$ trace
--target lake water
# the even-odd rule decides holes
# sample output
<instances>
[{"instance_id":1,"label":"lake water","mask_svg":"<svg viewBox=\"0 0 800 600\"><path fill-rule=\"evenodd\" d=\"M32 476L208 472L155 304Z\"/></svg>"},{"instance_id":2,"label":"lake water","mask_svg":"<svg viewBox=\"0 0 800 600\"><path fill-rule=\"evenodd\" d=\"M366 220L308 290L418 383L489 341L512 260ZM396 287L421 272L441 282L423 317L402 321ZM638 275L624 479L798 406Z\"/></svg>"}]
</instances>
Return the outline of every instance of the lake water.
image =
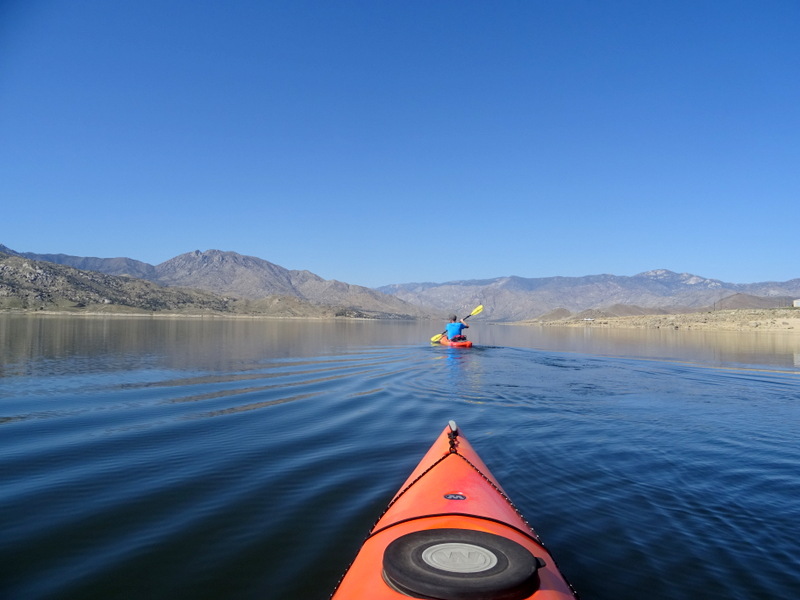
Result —
<instances>
[{"instance_id":1,"label":"lake water","mask_svg":"<svg viewBox=\"0 0 800 600\"><path fill-rule=\"evenodd\" d=\"M455 420L559 562L562 571L586 600L799 598L800 587L800 334L717 334L701 332L566 330L490 325L476 319L468 333L478 346L468 351L429 345L440 324L420 323L57 317L0 315L0 598L297 599L326 599L380 512L450 418Z\"/></svg>"}]
</instances>

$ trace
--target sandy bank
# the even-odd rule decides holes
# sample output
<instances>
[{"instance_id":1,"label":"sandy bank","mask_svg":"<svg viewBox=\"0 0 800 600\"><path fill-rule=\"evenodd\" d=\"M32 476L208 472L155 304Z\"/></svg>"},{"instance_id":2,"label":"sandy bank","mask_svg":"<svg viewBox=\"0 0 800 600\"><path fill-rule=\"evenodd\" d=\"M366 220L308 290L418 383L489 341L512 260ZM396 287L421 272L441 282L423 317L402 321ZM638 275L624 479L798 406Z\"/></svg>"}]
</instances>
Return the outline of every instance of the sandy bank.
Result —
<instances>
[{"instance_id":1,"label":"sandy bank","mask_svg":"<svg viewBox=\"0 0 800 600\"><path fill-rule=\"evenodd\" d=\"M762 330L800 333L800 309L792 308L776 308L774 309L750 309L724 310L708 312L660 315L645 315L621 317L601 317L591 320L569 319L546 321L532 320L519 323L521 325L572 327L658 329L681 329L731 331L751 331Z\"/></svg>"}]
</instances>

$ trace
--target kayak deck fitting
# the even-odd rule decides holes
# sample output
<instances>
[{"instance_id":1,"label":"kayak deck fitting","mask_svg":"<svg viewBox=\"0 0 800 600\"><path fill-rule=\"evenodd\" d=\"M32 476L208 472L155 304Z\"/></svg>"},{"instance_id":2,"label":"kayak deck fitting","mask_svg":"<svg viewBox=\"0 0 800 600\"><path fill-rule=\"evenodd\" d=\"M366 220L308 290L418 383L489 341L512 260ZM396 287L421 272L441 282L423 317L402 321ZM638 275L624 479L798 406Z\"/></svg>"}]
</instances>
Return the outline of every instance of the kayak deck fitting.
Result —
<instances>
[{"instance_id":1,"label":"kayak deck fitting","mask_svg":"<svg viewBox=\"0 0 800 600\"><path fill-rule=\"evenodd\" d=\"M533 529L529 526L467 440L462 436L454 422L450 422L400 489L371 530L360 551L331 596L335 600L371 600L419 598L438 600L574 600L578 596L558 570L553 559Z\"/></svg>"}]
</instances>

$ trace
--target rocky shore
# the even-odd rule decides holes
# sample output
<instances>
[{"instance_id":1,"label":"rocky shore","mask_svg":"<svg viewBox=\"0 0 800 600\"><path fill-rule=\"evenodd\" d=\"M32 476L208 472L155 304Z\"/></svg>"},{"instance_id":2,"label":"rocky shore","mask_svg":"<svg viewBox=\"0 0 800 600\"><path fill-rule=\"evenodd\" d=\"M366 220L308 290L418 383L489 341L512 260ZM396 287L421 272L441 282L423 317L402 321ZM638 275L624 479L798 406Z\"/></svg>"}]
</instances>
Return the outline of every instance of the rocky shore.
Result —
<instances>
[{"instance_id":1,"label":"rocky shore","mask_svg":"<svg viewBox=\"0 0 800 600\"><path fill-rule=\"evenodd\" d=\"M746 309L713 311L693 313L646 315L615 317L571 319L539 320L526 321L520 324L531 325L567 327L656 329L736 331L784 331L800 333L800 308L775 308L773 309Z\"/></svg>"}]
</instances>

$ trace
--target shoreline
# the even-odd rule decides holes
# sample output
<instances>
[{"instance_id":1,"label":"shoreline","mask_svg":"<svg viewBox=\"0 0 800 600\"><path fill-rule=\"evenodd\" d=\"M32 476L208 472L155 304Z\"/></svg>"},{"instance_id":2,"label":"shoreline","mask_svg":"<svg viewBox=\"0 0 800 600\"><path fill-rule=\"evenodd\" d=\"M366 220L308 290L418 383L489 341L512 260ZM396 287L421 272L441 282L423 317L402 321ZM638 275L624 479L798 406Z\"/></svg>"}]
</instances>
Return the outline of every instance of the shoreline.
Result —
<instances>
[{"instance_id":1,"label":"shoreline","mask_svg":"<svg viewBox=\"0 0 800 600\"><path fill-rule=\"evenodd\" d=\"M791 307L770 309L738 309L691 313L601 317L590 319L529 320L512 323L512 325L525 326L582 328L691 330L708 331L762 331L800 333L800 309Z\"/></svg>"},{"instance_id":2,"label":"shoreline","mask_svg":"<svg viewBox=\"0 0 800 600\"><path fill-rule=\"evenodd\" d=\"M419 321L424 319L398 319L327 315L278 315L210 312L206 313L196 312L180 312L156 311L152 312L130 311L102 311L56 310L22 309L0 309L0 316L9 315L36 317L40 316L53 317L117 318L158 319L176 318L181 319L222 319L307 320L330 321Z\"/></svg>"},{"instance_id":3,"label":"shoreline","mask_svg":"<svg viewBox=\"0 0 800 600\"><path fill-rule=\"evenodd\" d=\"M689 313L661 314L583 318L573 318L550 320L533 319L513 322L494 322L486 320L486 324L531 327L595 328L606 329L649 329L711 331L759 331L800 333L800 308L787 307L771 309L737 309ZM158 311L148 312L133 310L65 310L15 309L0 309L0 315L64 317L162 319L176 318L183 319L224 319L307 320L332 321L338 320L355 321L424 321L433 319L388 319L365 317L325 315L282 315L206 312L182 312Z\"/></svg>"}]
</instances>

